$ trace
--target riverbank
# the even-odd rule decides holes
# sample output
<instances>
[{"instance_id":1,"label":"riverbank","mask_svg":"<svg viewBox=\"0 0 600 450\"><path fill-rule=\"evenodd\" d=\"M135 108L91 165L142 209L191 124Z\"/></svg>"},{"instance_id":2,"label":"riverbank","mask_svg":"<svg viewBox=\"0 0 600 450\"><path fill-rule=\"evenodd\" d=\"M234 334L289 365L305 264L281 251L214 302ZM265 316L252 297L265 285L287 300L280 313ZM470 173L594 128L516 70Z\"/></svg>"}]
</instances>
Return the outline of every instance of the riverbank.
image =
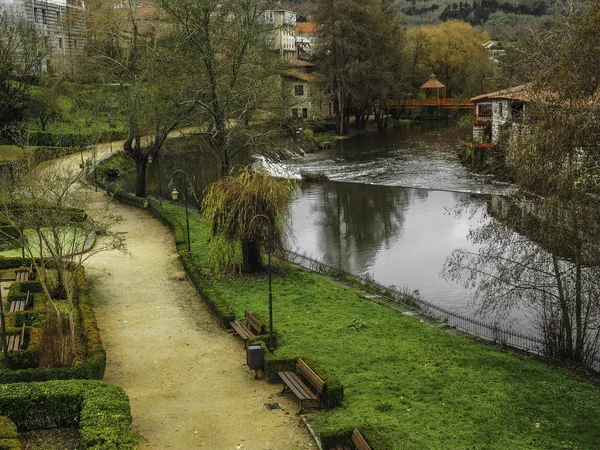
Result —
<instances>
[{"instance_id":1,"label":"riverbank","mask_svg":"<svg viewBox=\"0 0 600 450\"><path fill-rule=\"evenodd\" d=\"M337 283L299 268L279 263L273 283L274 319L278 348L274 356L279 360L302 355L314 361L328 373L334 374L344 386L344 400L341 407L327 412L315 412L307 416L313 427L322 436L340 435L355 426L368 423L383 444L400 449L485 447L497 449L514 448L559 448L565 441L581 448L592 448L600 439L600 431L584 426L588 417L598 417L600 395L595 387L584 381L575 379L566 370L553 370L538 361L505 353L479 345L466 338L450 335L371 301ZM239 318L247 309L261 318L266 318L267 281L263 277L235 277L213 278L211 292L231 307ZM202 249L208 237L208 228L194 216L191 221L193 259L198 269L207 271L206 253ZM166 205L172 220L184 221L184 211L180 208Z\"/></svg>"}]
</instances>

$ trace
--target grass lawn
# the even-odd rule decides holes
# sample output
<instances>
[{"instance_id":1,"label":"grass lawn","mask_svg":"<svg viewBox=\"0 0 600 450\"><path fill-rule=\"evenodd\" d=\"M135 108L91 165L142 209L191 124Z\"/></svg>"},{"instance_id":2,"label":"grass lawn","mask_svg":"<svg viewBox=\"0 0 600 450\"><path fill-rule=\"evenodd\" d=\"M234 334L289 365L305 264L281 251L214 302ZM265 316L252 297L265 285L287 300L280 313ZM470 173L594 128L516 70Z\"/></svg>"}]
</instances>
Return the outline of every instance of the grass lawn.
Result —
<instances>
[{"instance_id":1,"label":"grass lawn","mask_svg":"<svg viewBox=\"0 0 600 450\"><path fill-rule=\"evenodd\" d=\"M14 160L15 160L24 153L24 150L17 146L11 145L0 145L0 165L5 164Z\"/></svg>"},{"instance_id":2,"label":"grass lawn","mask_svg":"<svg viewBox=\"0 0 600 450\"><path fill-rule=\"evenodd\" d=\"M273 282L274 326L279 335L278 354L305 354L317 360L342 381L346 393L342 407L309 415L315 431L367 424L389 435L396 449L600 449L600 391L590 383L576 379L563 370L555 370L533 359L511 355L444 332L360 297L357 293L334 282L295 266L281 265ZM246 308L263 319L267 317L267 278L232 277L215 280L216 288L227 300L240 318ZM191 220L193 256L200 267L207 265L205 245L209 230L194 216ZM183 209L167 206L185 223Z\"/></svg>"},{"instance_id":3,"label":"grass lawn","mask_svg":"<svg viewBox=\"0 0 600 450\"><path fill-rule=\"evenodd\" d=\"M95 234L88 231L80 231L82 230L74 225L69 227L63 227L59 232L62 243L62 247L66 255L81 253L89 250L93 245L95 241ZM35 254L39 254L39 239L34 229L25 229L25 235L31 244L31 251ZM14 248L0 251L0 257L10 258L11 257L19 257L23 254L20 246Z\"/></svg>"}]
</instances>

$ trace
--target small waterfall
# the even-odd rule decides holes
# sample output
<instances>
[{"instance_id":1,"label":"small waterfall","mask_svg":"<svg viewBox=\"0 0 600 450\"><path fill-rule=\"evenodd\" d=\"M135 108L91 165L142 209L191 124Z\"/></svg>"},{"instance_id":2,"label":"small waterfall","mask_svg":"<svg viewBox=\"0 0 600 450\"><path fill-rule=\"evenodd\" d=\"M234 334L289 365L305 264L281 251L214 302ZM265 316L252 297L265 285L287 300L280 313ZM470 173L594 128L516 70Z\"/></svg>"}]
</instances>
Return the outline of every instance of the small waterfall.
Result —
<instances>
[{"instance_id":1,"label":"small waterfall","mask_svg":"<svg viewBox=\"0 0 600 450\"><path fill-rule=\"evenodd\" d=\"M252 155L252 159L253 161L251 167L255 170L265 170L270 175L277 178L302 179L299 170L291 168L283 163L271 160L263 155Z\"/></svg>"}]
</instances>

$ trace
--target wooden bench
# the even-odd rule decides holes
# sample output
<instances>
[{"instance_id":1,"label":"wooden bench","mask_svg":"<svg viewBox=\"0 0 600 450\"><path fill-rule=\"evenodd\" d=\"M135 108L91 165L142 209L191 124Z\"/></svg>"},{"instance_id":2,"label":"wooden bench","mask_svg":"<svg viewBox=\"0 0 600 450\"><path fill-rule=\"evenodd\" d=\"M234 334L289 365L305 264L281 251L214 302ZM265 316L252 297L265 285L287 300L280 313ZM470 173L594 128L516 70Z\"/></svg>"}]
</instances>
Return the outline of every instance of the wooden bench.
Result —
<instances>
[{"instance_id":1,"label":"wooden bench","mask_svg":"<svg viewBox=\"0 0 600 450\"><path fill-rule=\"evenodd\" d=\"M16 282L22 282L30 280L32 277L33 269L31 265L28 270L24 271L17 271L15 272L16 276Z\"/></svg>"},{"instance_id":2,"label":"wooden bench","mask_svg":"<svg viewBox=\"0 0 600 450\"><path fill-rule=\"evenodd\" d=\"M8 351L16 351L21 349L24 344L25 340L25 324L23 324L22 330L20 334L16 335L7 335L6 337L7 347Z\"/></svg>"},{"instance_id":3,"label":"wooden bench","mask_svg":"<svg viewBox=\"0 0 600 450\"><path fill-rule=\"evenodd\" d=\"M26 300L16 301L14 301L10 302L10 311L8 312L15 312L22 311L26 310L29 306L29 301L30 293L28 290Z\"/></svg>"},{"instance_id":4,"label":"wooden bench","mask_svg":"<svg viewBox=\"0 0 600 450\"><path fill-rule=\"evenodd\" d=\"M371 450L371 448L357 428L354 428L352 436L352 442L354 445L355 450ZM331 450L353 450L349 447L344 445L339 444L331 448Z\"/></svg>"},{"instance_id":5,"label":"wooden bench","mask_svg":"<svg viewBox=\"0 0 600 450\"><path fill-rule=\"evenodd\" d=\"M249 339L263 333L264 327L263 325L257 318L247 311L246 310L244 314L247 325L242 322L238 320L231 322L230 321L230 325L237 334L243 339L245 349L248 339Z\"/></svg>"},{"instance_id":6,"label":"wooden bench","mask_svg":"<svg viewBox=\"0 0 600 450\"><path fill-rule=\"evenodd\" d=\"M283 380L284 386L281 392L283 393L288 387L300 401L300 408L298 413L301 413L304 407L304 402L310 402L319 406L319 396L324 390L325 383L302 359L298 359L296 366L297 371L301 378L294 372L278 372L278 376ZM306 380L307 384L302 380Z\"/></svg>"}]
</instances>

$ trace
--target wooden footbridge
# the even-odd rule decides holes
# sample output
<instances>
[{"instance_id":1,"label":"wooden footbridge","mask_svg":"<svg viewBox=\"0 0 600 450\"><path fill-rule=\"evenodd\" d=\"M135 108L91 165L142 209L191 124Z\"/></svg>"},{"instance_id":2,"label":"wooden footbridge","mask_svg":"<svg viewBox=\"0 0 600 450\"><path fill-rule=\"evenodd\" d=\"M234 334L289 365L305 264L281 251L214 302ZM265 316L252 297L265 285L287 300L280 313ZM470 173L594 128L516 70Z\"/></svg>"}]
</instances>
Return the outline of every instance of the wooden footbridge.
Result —
<instances>
[{"instance_id":1,"label":"wooden footbridge","mask_svg":"<svg viewBox=\"0 0 600 450\"><path fill-rule=\"evenodd\" d=\"M420 89L420 93L419 98L402 99L391 100L387 108L393 110L418 109L432 107L438 107L442 109L466 109L474 110L476 105L467 98L463 99L446 98L446 86L437 80L435 75L431 74L429 79ZM376 108L380 106L381 102L377 100L373 103Z\"/></svg>"}]
</instances>

